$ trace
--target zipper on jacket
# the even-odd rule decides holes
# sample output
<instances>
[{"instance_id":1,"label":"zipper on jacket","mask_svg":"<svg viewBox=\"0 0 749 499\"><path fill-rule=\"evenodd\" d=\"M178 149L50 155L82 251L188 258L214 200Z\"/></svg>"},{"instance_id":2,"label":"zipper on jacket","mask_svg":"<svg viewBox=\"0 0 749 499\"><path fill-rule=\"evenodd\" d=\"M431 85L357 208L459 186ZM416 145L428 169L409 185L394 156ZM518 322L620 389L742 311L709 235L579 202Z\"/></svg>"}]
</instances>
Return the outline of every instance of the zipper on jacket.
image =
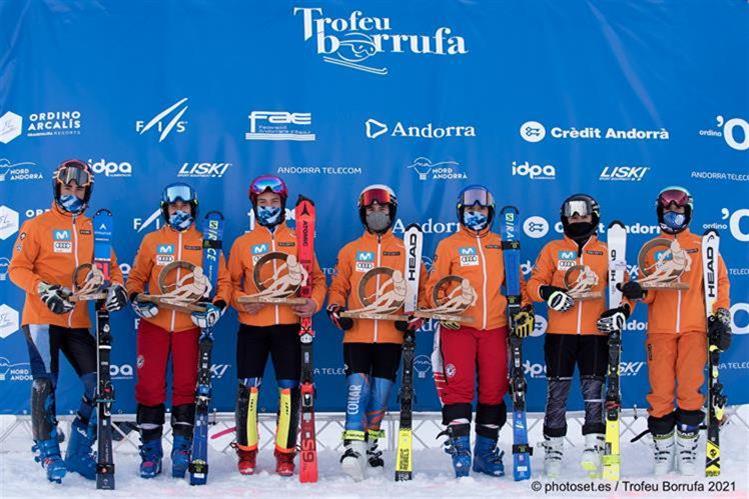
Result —
<instances>
[{"instance_id":1,"label":"zipper on jacket","mask_svg":"<svg viewBox=\"0 0 749 499\"><path fill-rule=\"evenodd\" d=\"M78 248L78 239L76 227L76 215L73 213L72 218L73 247L72 249L74 256L75 269L77 269L79 265L79 261L77 252ZM75 306L68 314L68 327L72 329L72 317L75 310Z\"/></svg>"},{"instance_id":2,"label":"zipper on jacket","mask_svg":"<svg viewBox=\"0 0 749 499\"><path fill-rule=\"evenodd\" d=\"M178 241L177 260L182 260L182 233L180 230L178 233ZM171 320L170 327L170 332L174 332L176 315L176 311L172 310ZM178 266L176 278L178 283L180 276L180 272L181 270Z\"/></svg>"},{"instance_id":3,"label":"zipper on jacket","mask_svg":"<svg viewBox=\"0 0 749 499\"><path fill-rule=\"evenodd\" d=\"M275 238L275 231L270 231L272 230L265 228L270 232L271 238L271 251L276 251ZM275 303L274 308L275 324L280 324L279 313L279 305ZM276 261L274 258L273 263L274 276L277 269L276 266ZM298 247L297 250L298 252Z\"/></svg>"},{"instance_id":4,"label":"zipper on jacket","mask_svg":"<svg viewBox=\"0 0 749 499\"><path fill-rule=\"evenodd\" d=\"M681 312L682 290L680 289L678 290L677 291L677 304L676 325L676 333L680 333L680 324Z\"/></svg>"},{"instance_id":5,"label":"zipper on jacket","mask_svg":"<svg viewBox=\"0 0 749 499\"><path fill-rule=\"evenodd\" d=\"M487 279L486 264L484 253L481 244L481 239L477 234L476 240L479 252L481 256L482 276L483 276L482 287L482 318L483 330L487 330L487 288L486 290L487 282L486 284Z\"/></svg>"},{"instance_id":6,"label":"zipper on jacket","mask_svg":"<svg viewBox=\"0 0 749 499\"><path fill-rule=\"evenodd\" d=\"M582 314L583 300L577 300L578 309L577 320L577 335L581 334L581 324ZM584 267L584 250L590 240L590 237L579 250L580 265Z\"/></svg>"},{"instance_id":7,"label":"zipper on jacket","mask_svg":"<svg viewBox=\"0 0 749 499\"><path fill-rule=\"evenodd\" d=\"M377 237L377 264L376 262L377 267L381 266L381 235L378 234ZM373 343L378 343L378 328L379 322L376 318L374 321L374 332ZM376 283L377 289L379 289L380 283L380 275L378 274L376 279Z\"/></svg>"}]
</instances>

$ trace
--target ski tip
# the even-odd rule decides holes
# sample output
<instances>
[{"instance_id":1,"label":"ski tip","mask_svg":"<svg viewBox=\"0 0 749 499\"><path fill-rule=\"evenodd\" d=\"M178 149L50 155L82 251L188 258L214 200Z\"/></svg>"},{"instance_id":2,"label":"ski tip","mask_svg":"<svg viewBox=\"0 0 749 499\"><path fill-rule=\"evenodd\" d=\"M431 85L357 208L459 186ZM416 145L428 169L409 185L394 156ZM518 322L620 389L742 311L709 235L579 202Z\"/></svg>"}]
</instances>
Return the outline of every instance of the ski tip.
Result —
<instances>
[{"instance_id":1,"label":"ski tip","mask_svg":"<svg viewBox=\"0 0 749 499\"><path fill-rule=\"evenodd\" d=\"M500 214L514 213L515 215L519 214L519 211L517 207L513 205L506 205L500 209Z\"/></svg>"},{"instance_id":2,"label":"ski tip","mask_svg":"<svg viewBox=\"0 0 749 499\"><path fill-rule=\"evenodd\" d=\"M113 215L111 211L109 209L105 208L100 208L102 209L99 209L95 212L94 217L96 217L102 215L106 215L111 216Z\"/></svg>"},{"instance_id":3,"label":"ski tip","mask_svg":"<svg viewBox=\"0 0 749 499\"><path fill-rule=\"evenodd\" d=\"M412 229L417 230L422 233L422 229L420 225L416 223L412 223L405 227L404 232Z\"/></svg>"},{"instance_id":4,"label":"ski tip","mask_svg":"<svg viewBox=\"0 0 749 499\"><path fill-rule=\"evenodd\" d=\"M223 216L222 212L221 212L217 210L212 210L208 212L207 212L204 218L206 219L210 219L212 215L217 215L219 219L224 220L224 216Z\"/></svg>"},{"instance_id":5,"label":"ski tip","mask_svg":"<svg viewBox=\"0 0 749 499\"><path fill-rule=\"evenodd\" d=\"M707 236L712 233L713 234L716 236L719 236L719 232L715 229L714 228L710 228L710 229L705 230L703 234L703 237Z\"/></svg>"},{"instance_id":6,"label":"ski tip","mask_svg":"<svg viewBox=\"0 0 749 499\"><path fill-rule=\"evenodd\" d=\"M624 229L625 227L625 226L621 221L617 220L613 220L608 226L609 230L610 229L617 226Z\"/></svg>"},{"instance_id":7,"label":"ski tip","mask_svg":"<svg viewBox=\"0 0 749 499\"><path fill-rule=\"evenodd\" d=\"M306 201L307 202L314 206L314 201L313 201L309 198L301 194L298 197L296 205L298 206L304 202Z\"/></svg>"}]
</instances>

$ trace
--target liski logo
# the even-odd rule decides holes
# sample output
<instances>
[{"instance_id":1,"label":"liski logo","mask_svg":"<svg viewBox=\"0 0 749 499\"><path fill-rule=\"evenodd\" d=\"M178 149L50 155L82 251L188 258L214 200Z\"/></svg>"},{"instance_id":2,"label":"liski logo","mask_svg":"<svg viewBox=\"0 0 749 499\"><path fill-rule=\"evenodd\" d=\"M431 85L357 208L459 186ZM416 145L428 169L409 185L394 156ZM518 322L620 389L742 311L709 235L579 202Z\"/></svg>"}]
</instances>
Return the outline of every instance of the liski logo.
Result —
<instances>
[{"instance_id":1,"label":"liski logo","mask_svg":"<svg viewBox=\"0 0 749 499\"><path fill-rule=\"evenodd\" d=\"M544 139L546 135L546 130L544 126L540 122L534 121L529 121L522 124L519 130L520 135L525 141L534 143L538 142Z\"/></svg>"},{"instance_id":2,"label":"liski logo","mask_svg":"<svg viewBox=\"0 0 749 499\"><path fill-rule=\"evenodd\" d=\"M160 208L158 208L144 221L140 218L133 218L133 230L135 230L139 233L146 229L153 223L155 223L155 229L159 229L161 225L161 218L162 212Z\"/></svg>"},{"instance_id":3,"label":"liski logo","mask_svg":"<svg viewBox=\"0 0 749 499\"><path fill-rule=\"evenodd\" d=\"M323 56L325 62L378 75L388 75L388 68L374 66L368 59L381 53L429 54L447 56L462 55L468 52L464 38L453 34L449 27L439 27L430 35L392 33L391 20L386 17L367 17L359 10L353 11L348 18L337 18L325 17L322 8L294 7L293 16L302 13L304 42L313 39L317 53Z\"/></svg>"},{"instance_id":4,"label":"liski logo","mask_svg":"<svg viewBox=\"0 0 749 499\"><path fill-rule=\"evenodd\" d=\"M744 151L749 150L749 122L741 118L731 118L727 120L721 115L715 116L716 125L714 129L699 130L699 136L723 137L727 145L733 149L740 151ZM741 132L736 132L738 128Z\"/></svg>"},{"instance_id":5,"label":"liski logo","mask_svg":"<svg viewBox=\"0 0 749 499\"><path fill-rule=\"evenodd\" d=\"M556 176L556 170L553 165L549 164L542 166L538 164L531 164L527 161L520 164L513 160L512 165L512 176L526 176L533 180L554 180Z\"/></svg>"},{"instance_id":6,"label":"liski logo","mask_svg":"<svg viewBox=\"0 0 749 499\"><path fill-rule=\"evenodd\" d=\"M93 159L89 159L88 162L95 174L103 174L107 177L132 177L132 164L128 162L119 162L108 161L103 158L95 162Z\"/></svg>"},{"instance_id":7,"label":"liski logo","mask_svg":"<svg viewBox=\"0 0 749 499\"><path fill-rule=\"evenodd\" d=\"M423 181L431 178L433 180L463 180L468 178L466 174L458 170L459 163L454 161L445 161L434 163L428 158L424 157L418 157L406 168L411 169L417 173L419 180Z\"/></svg>"},{"instance_id":8,"label":"liski logo","mask_svg":"<svg viewBox=\"0 0 749 499\"><path fill-rule=\"evenodd\" d=\"M19 214L14 210L4 205L0 206L0 240L4 240L10 237L18 230L19 224Z\"/></svg>"},{"instance_id":9,"label":"liski logo","mask_svg":"<svg viewBox=\"0 0 749 499\"><path fill-rule=\"evenodd\" d=\"M180 120L186 112L189 106L185 104L189 98L182 98L174 104L161 111L148 122L140 121L135 121L135 130L141 135L153 128L160 133L158 142L162 142L170 133L173 129L178 133L182 133L186 131L187 120ZM169 120L169 115L172 115Z\"/></svg>"},{"instance_id":10,"label":"liski logo","mask_svg":"<svg viewBox=\"0 0 749 499\"><path fill-rule=\"evenodd\" d=\"M0 117L0 143L6 144L18 137L22 134L23 118L15 113L8 111Z\"/></svg>"},{"instance_id":11,"label":"liski logo","mask_svg":"<svg viewBox=\"0 0 749 499\"><path fill-rule=\"evenodd\" d=\"M311 113L292 113L284 111L252 111L249 116L249 131L245 135L246 140L279 140L312 141L316 140L316 135L310 132L309 127L312 121L312 117Z\"/></svg>"},{"instance_id":12,"label":"liski logo","mask_svg":"<svg viewBox=\"0 0 749 499\"><path fill-rule=\"evenodd\" d=\"M43 179L43 175L40 173L32 170L38 165L32 162L26 162L12 163L6 158L0 158L0 182L9 181L32 180L39 180Z\"/></svg>"},{"instance_id":13,"label":"liski logo","mask_svg":"<svg viewBox=\"0 0 749 499\"><path fill-rule=\"evenodd\" d=\"M231 165L231 163L184 163L180 169L177 176L180 177L207 178L221 178L226 172Z\"/></svg>"},{"instance_id":14,"label":"liski logo","mask_svg":"<svg viewBox=\"0 0 749 499\"><path fill-rule=\"evenodd\" d=\"M3 303L0 307L0 339L5 339L19 329L19 315L17 311L11 307Z\"/></svg>"},{"instance_id":15,"label":"liski logo","mask_svg":"<svg viewBox=\"0 0 749 499\"><path fill-rule=\"evenodd\" d=\"M599 176L599 181L641 181L650 169L650 167L642 166L605 166Z\"/></svg>"},{"instance_id":16,"label":"liski logo","mask_svg":"<svg viewBox=\"0 0 749 499\"><path fill-rule=\"evenodd\" d=\"M7 279L10 260L8 258L4 257L0 257L0 282L8 280Z\"/></svg>"},{"instance_id":17,"label":"liski logo","mask_svg":"<svg viewBox=\"0 0 749 499\"><path fill-rule=\"evenodd\" d=\"M405 125L399 121L391 129L387 124L371 118L365 122L365 132L367 137L371 139L375 139L380 136L387 133L392 137L402 137L432 139L440 139L452 137L477 137L476 127L470 125L448 126L442 127L433 125L431 122L422 126L418 126Z\"/></svg>"}]
</instances>

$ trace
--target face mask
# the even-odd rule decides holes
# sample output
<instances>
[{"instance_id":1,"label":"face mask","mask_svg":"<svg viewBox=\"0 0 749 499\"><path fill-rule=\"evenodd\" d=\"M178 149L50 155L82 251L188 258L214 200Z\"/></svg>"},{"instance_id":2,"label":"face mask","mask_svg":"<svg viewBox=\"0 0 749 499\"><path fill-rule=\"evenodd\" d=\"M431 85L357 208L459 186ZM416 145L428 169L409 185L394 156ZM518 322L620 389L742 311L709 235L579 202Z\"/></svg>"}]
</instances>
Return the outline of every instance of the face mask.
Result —
<instances>
[{"instance_id":1,"label":"face mask","mask_svg":"<svg viewBox=\"0 0 749 499\"><path fill-rule=\"evenodd\" d=\"M673 211L666 211L663 216L663 221L666 226L671 229L677 231L684 230L686 223L686 215L682 213L678 213Z\"/></svg>"},{"instance_id":2,"label":"face mask","mask_svg":"<svg viewBox=\"0 0 749 499\"><path fill-rule=\"evenodd\" d=\"M81 199L74 195L67 194L60 197L60 203L63 209L71 213L78 213L83 209L84 203Z\"/></svg>"},{"instance_id":3,"label":"face mask","mask_svg":"<svg viewBox=\"0 0 749 499\"><path fill-rule=\"evenodd\" d=\"M465 211L463 217L463 222L466 227L470 229L475 231L479 231L483 229L487 226L488 220L487 216L479 212Z\"/></svg>"},{"instance_id":4,"label":"face mask","mask_svg":"<svg viewBox=\"0 0 749 499\"><path fill-rule=\"evenodd\" d=\"M580 238L588 236L592 233L593 229L593 224L590 222L580 222L568 224L566 232L569 237L573 239Z\"/></svg>"},{"instance_id":5,"label":"face mask","mask_svg":"<svg viewBox=\"0 0 749 499\"><path fill-rule=\"evenodd\" d=\"M280 222L281 214L281 208L279 207L259 206L257 209L258 222L264 226L274 226Z\"/></svg>"},{"instance_id":6,"label":"face mask","mask_svg":"<svg viewBox=\"0 0 749 499\"><path fill-rule=\"evenodd\" d=\"M169 224L173 229L181 231L189 228L193 221L193 217L188 213L181 210L179 210L169 216Z\"/></svg>"},{"instance_id":7,"label":"face mask","mask_svg":"<svg viewBox=\"0 0 749 499\"><path fill-rule=\"evenodd\" d=\"M366 221L367 227L370 231L377 232L382 232L386 230L390 225L390 219L389 215L383 212L373 212L366 215Z\"/></svg>"}]
</instances>

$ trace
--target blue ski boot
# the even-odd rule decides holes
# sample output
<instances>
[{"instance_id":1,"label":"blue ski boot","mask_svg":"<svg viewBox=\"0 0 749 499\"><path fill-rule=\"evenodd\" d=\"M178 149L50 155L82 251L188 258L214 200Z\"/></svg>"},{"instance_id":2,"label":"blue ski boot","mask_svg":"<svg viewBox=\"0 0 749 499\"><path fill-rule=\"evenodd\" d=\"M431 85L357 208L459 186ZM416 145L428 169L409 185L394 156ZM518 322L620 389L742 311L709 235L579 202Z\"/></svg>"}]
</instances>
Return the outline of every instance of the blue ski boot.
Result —
<instances>
[{"instance_id":1,"label":"blue ski boot","mask_svg":"<svg viewBox=\"0 0 749 499\"><path fill-rule=\"evenodd\" d=\"M469 433L470 427L465 425L466 428L455 428L455 426L465 426L463 425L448 426L447 430L443 431L440 435L446 435L450 438L444 444L444 451L452 456L452 462L456 478L469 476L471 464L471 455Z\"/></svg>"},{"instance_id":2,"label":"blue ski boot","mask_svg":"<svg viewBox=\"0 0 749 499\"><path fill-rule=\"evenodd\" d=\"M163 452L162 448L161 439L159 438L143 442L140 448L140 455L142 459L140 466L140 476L147 479L152 478L161 473Z\"/></svg>"},{"instance_id":3,"label":"blue ski boot","mask_svg":"<svg viewBox=\"0 0 749 499\"><path fill-rule=\"evenodd\" d=\"M505 475L504 467L502 462L502 458L504 454L497 446L497 440L482 436L477 434L474 449L474 453L473 472L488 474L487 475L500 477Z\"/></svg>"},{"instance_id":4,"label":"blue ski boot","mask_svg":"<svg viewBox=\"0 0 749 499\"><path fill-rule=\"evenodd\" d=\"M85 478L91 480L96 479L96 460L91 450L96 438L96 429L91 425L86 425L78 417L73 421L71 428L71 434L66 453L65 462L68 471L77 472Z\"/></svg>"},{"instance_id":5,"label":"blue ski boot","mask_svg":"<svg viewBox=\"0 0 749 499\"><path fill-rule=\"evenodd\" d=\"M184 478L184 477L189 465L192 443L191 439L183 436L175 435L173 442L173 447L171 452L172 468L172 476L176 478Z\"/></svg>"},{"instance_id":6,"label":"blue ski boot","mask_svg":"<svg viewBox=\"0 0 749 499\"><path fill-rule=\"evenodd\" d=\"M61 483L66 473L66 469L65 464L61 457L60 453L57 432L53 429L48 440L43 440L35 441L35 445L32 447L32 451L37 453L34 458L37 463L38 461L46 471L47 477L50 482Z\"/></svg>"}]
</instances>

